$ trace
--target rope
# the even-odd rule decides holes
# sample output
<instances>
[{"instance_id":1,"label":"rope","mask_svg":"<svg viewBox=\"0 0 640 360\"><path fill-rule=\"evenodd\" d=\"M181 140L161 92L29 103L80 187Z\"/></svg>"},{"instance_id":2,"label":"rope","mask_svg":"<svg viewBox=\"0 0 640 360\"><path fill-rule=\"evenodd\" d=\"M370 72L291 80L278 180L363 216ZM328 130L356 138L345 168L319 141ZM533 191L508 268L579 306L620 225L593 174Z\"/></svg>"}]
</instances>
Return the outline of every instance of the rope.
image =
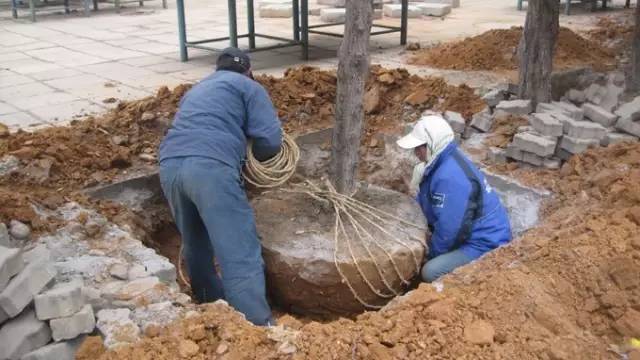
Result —
<instances>
[{"instance_id":1,"label":"rope","mask_svg":"<svg viewBox=\"0 0 640 360\"><path fill-rule=\"evenodd\" d=\"M295 172L300 156L300 150L294 139L289 135L284 133L280 152L270 159L263 162L258 161L253 154L251 141L247 147L247 160L242 172L243 177L246 181L259 188L273 188L282 185L289 180ZM182 263L184 247L181 242L178 259L178 273L183 283L190 286L190 283L182 272Z\"/></svg>"},{"instance_id":2,"label":"rope","mask_svg":"<svg viewBox=\"0 0 640 360\"><path fill-rule=\"evenodd\" d=\"M403 277L396 262L380 241L363 225L359 218L377 230L390 240L408 249L414 261L417 273L420 268L420 261L412 250L409 244L393 235L387 228L395 228L400 229L399 225L404 225L427 231L422 226L403 220L392 214L381 210L348 196L338 193L328 180L326 186L327 190L323 190L308 179L304 185L297 185L292 189L286 189L281 191L305 194L316 200L332 206L335 213L334 236L334 263L343 283L345 283L357 301L367 308L378 309L382 306L367 303L355 289L353 285L339 265L338 256L341 248L346 247L359 276L373 294L386 300L400 293L390 285L389 280L384 276L384 272L370 249L369 244L373 245L382 251L392 264L396 276L402 284L408 285L410 280ZM365 249L367 256L375 266L377 275L386 289L377 289L365 274L353 251L352 238L346 230L345 219L351 227L359 244ZM410 236L409 238L424 247L423 241L419 238Z\"/></svg>"}]
</instances>

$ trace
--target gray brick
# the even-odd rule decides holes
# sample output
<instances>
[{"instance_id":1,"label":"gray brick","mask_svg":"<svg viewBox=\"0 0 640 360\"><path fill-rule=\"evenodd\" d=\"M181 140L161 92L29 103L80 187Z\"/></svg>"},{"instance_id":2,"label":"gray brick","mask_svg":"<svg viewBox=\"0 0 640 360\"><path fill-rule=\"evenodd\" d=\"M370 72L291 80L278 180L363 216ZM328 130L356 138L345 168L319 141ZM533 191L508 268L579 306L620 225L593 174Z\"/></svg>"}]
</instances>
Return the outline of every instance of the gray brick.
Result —
<instances>
[{"instance_id":1,"label":"gray brick","mask_svg":"<svg viewBox=\"0 0 640 360\"><path fill-rule=\"evenodd\" d=\"M562 136L563 132L563 124L551 115L546 113L533 113L529 118L529 122L534 129L541 134L545 136L549 136L556 137Z\"/></svg>"},{"instance_id":2,"label":"gray brick","mask_svg":"<svg viewBox=\"0 0 640 360\"><path fill-rule=\"evenodd\" d=\"M524 154L522 150L521 150L512 143L511 143L507 145L506 152L506 156L509 158L514 159L512 160L522 161Z\"/></svg>"},{"instance_id":3,"label":"gray brick","mask_svg":"<svg viewBox=\"0 0 640 360\"><path fill-rule=\"evenodd\" d=\"M548 169L559 169L561 165L562 161L558 158L545 158L543 161L543 167L547 168Z\"/></svg>"},{"instance_id":4,"label":"gray brick","mask_svg":"<svg viewBox=\"0 0 640 360\"><path fill-rule=\"evenodd\" d=\"M602 108L596 105L587 103L582 106L585 117L606 127L612 126L616 123L617 116Z\"/></svg>"},{"instance_id":5,"label":"gray brick","mask_svg":"<svg viewBox=\"0 0 640 360\"><path fill-rule=\"evenodd\" d=\"M332 23L340 23L345 21L346 9L342 8L343 9L333 8L327 8L322 10L321 8L320 17L323 22Z\"/></svg>"},{"instance_id":6,"label":"gray brick","mask_svg":"<svg viewBox=\"0 0 640 360\"><path fill-rule=\"evenodd\" d=\"M620 130L628 134L638 137L640 137L640 122L634 121L628 118L620 118L617 123L615 127Z\"/></svg>"},{"instance_id":7,"label":"gray brick","mask_svg":"<svg viewBox=\"0 0 640 360\"><path fill-rule=\"evenodd\" d=\"M9 247L11 247L12 244L7 227L4 223L0 222L0 246ZM0 176L2 176L2 172L0 169Z\"/></svg>"},{"instance_id":8,"label":"gray brick","mask_svg":"<svg viewBox=\"0 0 640 360\"><path fill-rule=\"evenodd\" d=\"M481 132L473 127L469 126L468 127L467 126L462 134L462 139L468 139L472 137L475 134Z\"/></svg>"},{"instance_id":9,"label":"gray brick","mask_svg":"<svg viewBox=\"0 0 640 360\"><path fill-rule=\"evenodd\" d=\"M537 155L542 157L546 157L554 153L557 142L546 137L541 136L530 133L519 133L514 136L513 143L516 147L523 151L533 153Z\"/></svg>"},{"instance_id":10,"label":"gray brick","mask_svg":"<svg viewBox=\"0 0 640 360\"><path fill-rule=\"evenodd\" d=\"M496 106L502 101L507 100L508 96L507 92L501 89L494 89L485 94L482 98L488 106L492 107L492 108Z\"/></svg>"},{"instance_id":11,"label":"gray brick","mask_svg":"<svg viewBox=\"0 0 640 360\"><path fill-rule=\"evenodd\" d=\"M27 310L3 326L0 330L0 359L19 359L24 355L34 350L47 344L51 339L51 332L49 327L45 322L38 320L32 310Z\"/></svg>"},{"instance_id":12,"label":"gray brick","mask_svg":"<svg viewBox=\"0 0 640 360\"><path fill-rule=\"evenodd\" d=\"M52 281L56 274L54 266L48 260L37 260L30 263L16 276L10 281L8 285L0 294L0 307L11 317L18 315L33 299L35 295L41 291Z\"/></svg>"},{"instance_id":13,"label":"gray brick","mask_svg":"<svg viewBox=\"0 0 640 360\"><path fill-rule=\"evenodd\" d=\"M526 115L532 112L532 105L530 100L511 100L509 101L502 101L496 106L496 110L500 110L509 114L520 115Z\"/></svg>"},{"instance_id":14,"label":"gray brick","mask_svg":"<svg viewBox=\"0 0 640 360\"><path fill-rule=\"evenodd\" d=\"M488 132L490 131L494 121L492 117L488 111L484 110L480 112L473 115L470 125L476 129L482 132Z\"/></svg>"},{"instance_id":15,"label":"gray brick","mask_svg":"<svg viewBox=\"0 0 640 360\"><path fill-rule=\"evenodd\" d=\"M326 5L334 7L345 7L346 0L319 0L316 2L320 5ZM291 3L290 0L289 3Z\"/></svg>"},{"instance_id":16,"label":"gray brick","mask_svg":"<svg viewBox=\"0 0 640 360\"><path fill-rule=\"evenodd\" d=\"M401 18L402 5L398 4L385 4L383 7L383 12L385 16L393 18ZM409 18L420 18L423 13L422 9L414 5L408 5L407 9Z\"/></svg>"},{"instance_id":17,"label":"gray brick","mask_svg":"<svg viewBox=\"0 0 640 360\"><path fill-rule=\"evenodd\" d=\"M568 91L566 95L569 100L575 103L584 103L586 100L586 96L584 92L576 89L572 89Z\"/></svg>"},{"instance_id":18,"label":"gray brick","mask_svg":"<svg viewBox=\"0 0 640 360\"><path fill-rule=\"evenodd\" d=\"M573 154L563 149L558 146L557 150L556 148L555 156L564 161L568 161L573 155Z\"/></svg>"},{"instance_id":19,"label":"gray brick","mask_svg":"<svg viewBox=\"0 0 640 360\"><path fill-rule=\"evenodd\" d=\"M68 317L53 319L50 322L52 334L54 341L67 340L75 338L80 335L90 333L94 330L96 322L93 310L91 305L87 304L78 312Z\"/></svg>"},{"instance_id":20,"label":"gray brick","mask_svg":"<svg viewBox=\"0 0 640 360\"><path fill-rule=\"evenodd\" d=\"M9 317L0 306L0 325L4 323L5 321L9 319Z\"/></svg>"},{"instance_id":21,"label":"gray brick","mask_svg":"<svg viewBox=\"0 0 640 360\"><path fill-rule=\"evenodd\" d=\"M536 108L536 113L561 113L567 116L567 117L571 117L571 113L567 110L550 103L539 103Z\"/></svg>"},{"instance_id":22,"label":"gray brick","mask_svg":"<svg viewBox=\"0 0 640 360\"><path fill-rule=\"evenodd\" d=\"M577 154L581 153L585 151L590 147L599 146L600 142L598 140L590 139L581 139L573 138L568 136L564 136L560 141L560 148L569 152L573 154Z\"/></svg>"},{"instance_id":23,"label":"gray brick","mask_svg":"<svg viewBox=\"0 0 640 360\"><path fill-rule=\"evenodd\" d=\"M614 113L622 119L636 121L640 120L640 95L632 101L621 105Z\"/></svg>"},{"instance_id":24,"label":"gray brick","mask_svg":"<svg viewBox=\"0 0 640 360\"><path fill-rule=\"evenodd\" d=\"M562 109L569 113L568 117L569 116L575 120L579 120L577 121L583 120L584 116L584 110L572 104L567 102L562 101L560 102L552 102L551 104L557 107L558 108Z\"/></svg>"},{"instance_id":25,"label":"gray brick","mask_svg":"<svg viewBox=\"0 0 640 360\"><path fill-rule=\"evenodd\" d=\"M31 352L23 356L20 360L74 360L76 351L82 343L84 339L83 337L69 341L52 343Z\"/></svg>"},{"instance_id":26,"label":"gray brick","mask_svg":"<svg viewBox=\"0 0 640 360\"><path fill-rule=\"evenodd\" d=\"M293 11L293 7L291 3L287 4L267 4L260 6L259 11L259 16L262 18L288 18L292 17Z\"/></svg>"},{"instance_id":27,"label":"gray brick","mask_svg":"<svg viewBox=\"0 0 640 360\"><path fill-rule=\"evenodd\" d=\"M455 133L460 133L464 132L464 131L466 124L464 117L459 113L451 111L445 111L444 116L445 119L449 124L452 128Z\"/></svg>"},{"instance_id":28,"label":"gray brick","mask_svg":"<svg viewBox=\"0 0 640 360\"><path fill-rule=\"evenodd\" d=\"M638 137L629 134L618 132L608 132L603 138L600 143L601 146L607 146L622 142L636 142L639 140Z\"/></svg>"},{"instance_id":29,"label":"gray brick","mask_svg":"<svg viewBox=\"0 0 640 360\"><path fill-rule=\"evenodd\" d=\"M522 161L529 164L536 166L542 166L544 162L544 158L533 153L528 152L524 150Z\"/></svg>"},{"instance_id":30,"label":"gray brick","mask_svg":"<svg viewBox=\"0 0 640 360\"><path fill-rule=\"evenodd\" d=\"M14 248L7 248L0 245L0 292L4 290L12 277L19 273L24 267L24 263L20 249Z\"/></svg>"},{"instance_id":31,"label":"gray brick","mask_svg":"<svg viewBox=\"0 0 640 360\"><path fill-rule=\"evenodd\" d=\"M44 244L40 244L30 250L23 253L23 257L26 263L30 263L34 261L42 261L47 260L47 261L51 259L51 253Z\"/></svg>"},{"instance_id":32,"label":"gray brick","mask_svg":"<svg viewBox=\"0 0 640 360\"><path fill-rule=\"evenodd\" d=\"M43 320L70 316L79 311L84 306L85 302L81 290L83 285L83 281L73 281L66 283L57 284L53 288L35 296L34 300L35 304L35 308L38 319Z\"/></svg>"},{"instance_id":33,"label":"gray brick","mask_svg":"<svg viewBox=\"0 0 640 360\"><path fill-rule=\"evenodd\" d=\"M432 16L441 17L446 15L451 12L452 6L447 4L429 3L423 3L419 4L413 4L422 10L422 14L428 16Z\"/></svg>"},{"instance_id":34,"label":"gray brick","mask_svg":"<svg viewBox=\"0 0 640 360\"><path fill-rule=\"evenodd\" d=\"M591 139L600 141L606 136L607 130L601 125L597 123L586 121L576 121L572 120L564 123L565 134L571 137L581 139Z\"/></svg>"},{"instance_id":35,"label":"gray brick","mask_svg":"<svg viewBox=\"0 0 640 360\"><path fill-rule=\"evenodd\" d=\"M487 156L488 160L492 162L497 164L506 163L507 159L507 153L504 149L496 147L490 147L487 152Z\"/></svg>"}]
</instances>

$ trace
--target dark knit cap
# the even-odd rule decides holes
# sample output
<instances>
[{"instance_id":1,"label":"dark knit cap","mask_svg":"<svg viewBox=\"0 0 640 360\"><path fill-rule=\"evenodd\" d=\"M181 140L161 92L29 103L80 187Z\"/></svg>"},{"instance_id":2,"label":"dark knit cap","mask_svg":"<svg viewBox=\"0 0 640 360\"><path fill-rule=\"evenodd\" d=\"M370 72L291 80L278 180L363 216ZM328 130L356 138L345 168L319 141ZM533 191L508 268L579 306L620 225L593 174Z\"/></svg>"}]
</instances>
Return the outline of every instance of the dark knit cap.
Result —
<instances>
[{"instance_id":1,"label":"dark knit cap","mask_svg":"<svg viewBox=\"0 0 640 360\"><path fill-rule=\"evenodd\" d=\"M237 48L233 47L228 47L222 51L217 60L216 65L216 70L225 70L232 71L240 73L244 73L251 68L250 59L248 55L243 51Z\"/></svg>"}]
</instances>

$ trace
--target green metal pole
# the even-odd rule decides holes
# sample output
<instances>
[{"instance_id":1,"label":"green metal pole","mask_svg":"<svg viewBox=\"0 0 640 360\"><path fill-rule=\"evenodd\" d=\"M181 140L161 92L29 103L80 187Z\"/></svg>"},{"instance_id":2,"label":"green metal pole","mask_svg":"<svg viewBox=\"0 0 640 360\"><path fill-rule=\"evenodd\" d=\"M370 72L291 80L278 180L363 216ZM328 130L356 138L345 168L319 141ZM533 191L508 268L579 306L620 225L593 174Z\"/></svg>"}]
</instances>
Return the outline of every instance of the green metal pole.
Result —
<instances>
[{"instance_id":1,"label":"green metal pole","mask_svg":"<svg viewBox=\"0 0 640 360\"><path fill-rule=\"evenodd\" d=\"M308 25L308 0L301 0L301 7L300 11L301 21L301 36L302 48L303 52L302 53L302 57L305 61L309 59L309 47L308 30L309 32Z\"/></svg>"},{"instance_id":2,"label":"green metal pole","mask_svg":"<svg viewBox=\"0 0 640 360\"><path fill-rule=\"evenodd\" d=\"M300 39L300 15L299 4L299 0L292 0L293 10L293 36L295 41L299 41Z\"/></svg>"},{"instance_id":3,"label":"green metal pole","mask_svg":"<svg viewBox=\"0 0 640 360\"><path fill-rule=\"evenodd\" d=\"M238 47L237 28L237 23L236 4L235 0L228 0L229 34L230 42L230 46L234 47Z\"/></svg>"},{"instance_id":4,"label":"green metal pole","mask_svg":"<svg viewBox=\"0 0 640 360\"><path fill-rule=\"evenodd\" d=\"M248 26L248 30L249 48L251 49L255 49L256 45L255 44L255 33L254 10L254 4L253 0L247 0L247 10Z\"/></svg>"},{"instance_id":5,"label":"green metal pole","mask_svg":"<svg viewBox=\"0 0 640 360\"><path fill-rule=\"evenodd\" d=\"M401 33L400 44L404 46L407 42L408 19L408 0L402 0L401 19Z\"/></svg>"},{"instance_id":6,"label":"green metal pole","mask_svg":"<svg viewBox=\"0 0 640 360\"><path fill-rule=\"evenodd\" d=\"M188 61L188 54L186 44L186 28L185 17L184 4L184 0L177 0L176 3L178 18L179 41L180 57L181 61L184 62Z\"/></svg>"}]
</instances>

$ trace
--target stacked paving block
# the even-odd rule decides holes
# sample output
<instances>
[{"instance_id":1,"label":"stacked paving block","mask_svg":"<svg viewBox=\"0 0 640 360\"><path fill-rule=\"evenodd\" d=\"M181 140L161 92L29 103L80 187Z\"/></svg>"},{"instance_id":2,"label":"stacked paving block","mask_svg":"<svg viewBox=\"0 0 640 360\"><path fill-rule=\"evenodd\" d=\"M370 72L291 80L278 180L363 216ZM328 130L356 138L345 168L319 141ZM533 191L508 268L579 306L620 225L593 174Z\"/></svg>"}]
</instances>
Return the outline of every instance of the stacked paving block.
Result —
<instances>
[{"instance_id":1,"label":"stacked paving block","mask_svg":"<svg viewBox=\"0 0 640 360\"><path fill-rule=\"evenodd\" d=\"M452 9L460 6L459 0L413 0L408 4L407 13L408 18L419 18L423 16L428 16L443 17L450 13ZM322 21L328 23L339 23L345 21L345 0L317 0L317 4L310 7L309 14L315 16L319 15ZM402 11L402 7L399 0L374 0L374 10L373 19L379 19L383 17L397 18L401 18ZM267 1L281 1L279 0L264 0Z\"/></svg>"},{"instance_id":2,"label":"stacked paving block","mask_svg":"<svg viewBox=\"0 0 640 360\"><path fill-rule=\"evenodd\" d=\"M259 0L258 10L259 16L263 18L291 18L293 15L293 6L291 0Z\"/></svg>"}]
</instances>

